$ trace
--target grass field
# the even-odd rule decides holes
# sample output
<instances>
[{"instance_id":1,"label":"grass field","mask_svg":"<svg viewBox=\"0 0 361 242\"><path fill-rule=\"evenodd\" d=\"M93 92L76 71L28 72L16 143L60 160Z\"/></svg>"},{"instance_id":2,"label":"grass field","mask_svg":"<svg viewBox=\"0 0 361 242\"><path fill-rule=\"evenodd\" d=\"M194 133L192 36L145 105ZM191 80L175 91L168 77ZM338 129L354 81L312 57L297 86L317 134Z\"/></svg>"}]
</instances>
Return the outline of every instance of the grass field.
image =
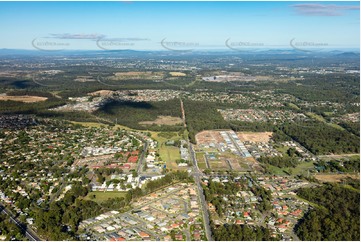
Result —
<instances>
[{"instance_id":1,"label":"grass field","mask_svg":"<svg viewBox=\"0 0 361 242\"><path fill-rule=\"evenodd\" d=\"M302 162L302 163L297 166L298 167L292 168L292 174L295 175L301 174L308 171L310 169L314 168L314 166L313 162Z\"/></svg>"},{"instance_id":2,"label":"grass field","mask_svg":"<svg viewBox=\"0 0 361 242\"><path fill-rule=\"evenodd\" d=\"M205 169L207 168L204 157L204 153L203 152L199 152L197 153L196 154L196 160L197 158L198 167L201 169Z\"/></svg>"},{"instance_id":3,"label":"grass field","mask_svg":"<svg viewBox=\"0 0 361 242\"><path fill-rule=\"evenodd\" d=\"M287 151L289 148L290 147L284 146L279 146L275 147L276 150L280 152L284 155L288 156Z\"/></svg>"},{"instance_id":4,"label":"grass field","mask_svg":"<svg viewBox=\"0 0 361 242\"><path fill-rule=\"evenodd\" d=\"M269 165L267 165L267 170L276 175L287 175L286 172L290 172L292 176L300 175L302 174L306 175L306 172L314 167L313 162L303 162L294 168L280 168L275 166Z\"/></svg>"},{"instance_id":5,"label":"grass field","mask_svg":"<svg viewBox=\"0 0 361 242\"><path fill-rule=\"evenodd\" d=\"M97 191L95 192L89 192L85 199L94 201L98 203L104 202L110 198L124 197L126 196L126 192L109 192ZM91 198L93 197L94 194L95 196L95 198Z\"/></svg>"},{"instance_id":6,"label":"grass field","mask_svg":"<svg viewBox=\"0 0 361 242\"><path fill-rule=\"evenodd\" d=\"M300 109L296 104L292 103L288 103L288 106L296 110L300 110Z\"/></svg>"},{"instance_id":7,"label":"grass field","mask_svg":"<svg viewBox=\"0 0 361 242\"><path fill-rule=\"evenodd\" d=\"M182 137L177 134L179 133L175 132L167 132L165 133L169 134L169 138L166 138L159 135L162 132L151 132L151 137L157 141L158 143L159 154L162 160L166 162L167 169L186 169L186 167L180 167L176 164L176 160L181 158L179 148L172 146L166 146L165 143L169 140L180 140Z\"/></svg>"}]
</instances>

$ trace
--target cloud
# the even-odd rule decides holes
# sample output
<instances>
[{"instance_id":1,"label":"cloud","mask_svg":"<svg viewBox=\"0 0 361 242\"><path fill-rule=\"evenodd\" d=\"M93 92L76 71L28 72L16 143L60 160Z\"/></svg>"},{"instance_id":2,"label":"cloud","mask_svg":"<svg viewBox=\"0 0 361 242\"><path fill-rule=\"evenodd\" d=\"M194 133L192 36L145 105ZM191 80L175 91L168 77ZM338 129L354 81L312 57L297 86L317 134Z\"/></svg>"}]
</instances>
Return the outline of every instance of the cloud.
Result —
<instances>
[{"instance_id":1,"label":"cloud","mask_svg":"<svg viewBox=\"0 0 361 242\"><path fill-rule=\"evenodd\" d=\"M112 38L105 36L107 35L99 34L75 34L63 33L61 34L50 34L50 37L45 37L47 38L60 39L65 39L72 40L70 39L89 40L94 40L109 41L128 42L144 41L148 41L151 39L143 38L136 38L132 37L128 38Z\"/></svg>"},{"instance_id":2,"label":"cloud","mask_svg":"<svg viewBox=\"0 0 361 242\"><path fill-rule=\"evenodd\" d=\"M144 41L148 41L151 39L143 38L111 38L103 37L105 38L100 38L101 41L112 41L125 42L129 42Z\"/></svg>"},{"instance_id":3,"label":"cloud","mask_svg":"<svg viewBox=\"0 0 361 242\"><path fill-rule=\"evenodd\" d=\"M359 10L360 8L359 6L353 5L355 6L347 5L337 5L331 4L333 5L317 4L310 3L308 4L297 4L291 5L297 13L297 14L301 15L312 16L340 16L345 14L345 11L352 10Z\"/></svg>"},{"instance_id":4,"label":"cloud","mask_svg":"<svg viewBox=\"0 0 361 242\"><path fill-rule=\"evenodd\" d=\"M104 36L106 35L94 34L72 34L65 33L61 34L49 34L52 36L49 38L64 39L80 39L95 40L106 37Z\"/></svg>"}]
</instances>

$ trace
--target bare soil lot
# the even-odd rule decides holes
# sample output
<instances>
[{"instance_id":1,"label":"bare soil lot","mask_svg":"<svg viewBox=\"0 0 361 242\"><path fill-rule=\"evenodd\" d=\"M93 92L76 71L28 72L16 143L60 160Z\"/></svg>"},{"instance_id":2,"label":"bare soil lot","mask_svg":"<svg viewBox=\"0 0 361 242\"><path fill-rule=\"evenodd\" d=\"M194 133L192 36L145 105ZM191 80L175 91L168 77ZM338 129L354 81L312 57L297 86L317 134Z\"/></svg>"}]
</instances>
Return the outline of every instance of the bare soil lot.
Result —
<instances>
[{"instance_id":1,"label":"bare soil lot","mask_svg":"<svg viewBox=\"0 0 361 242\"><path fill-rule=\"evenodd\" d=\"M134 72L117 72L113 74L115 75L109 78L112 80L132 80L143 79L150 80L162 78L164 77L164 73L162 72L156 72L148 71L140 72L136 72L132 71Z\"/></svg>"},{"instance_id":2,"label":"bare soil lot","mask_svg":"<svg viewBox=\"0 0 361 242\"><path fill-rule=\"evenodd\" d=\"M220 134L220 131L208 130L207 130L199 133L195 136L197 144L198 145L213 143L219 143L223 142L224 144L224 140L223 138Z\"/></svg>"},{"instance_id":3,"label":"bare soil lot","mask_svg":"<svg viewBox=\"0 0 361 242\"><path fill-rule=\"evenodd\" d=\"M186 76L186 74L181 72L169 72L170 75L173 76L179 77L184 76Z\"/></svg>"},{"instance_id":4,"label":"bare soil lot","mask_svg":"<svg viewBox=\"0 0 361 242\"><path fill-rule=\"evenodd\" d=\"M237 134L239 138L242 142L246 141L258 143L262 142L263 143L268 143L273 133L271 132L237 132Z\"/></svg>"},{"instance_id":5,"label":"bare soil lot","mask_svg":"<svg viewBox=\"0 0 361 242\"><path fill-rule=\"evenodd\" d=\"M91 92L93 93L88 93L89 95L94 96L106 96L110 95L115 91L107 90L98 90L100 91Z\"/></svg>"},{"instance_id":6,"label":"bare soil lot","mask_svg":"<svg viewBox=\"0 0 361 242\"><path fill-rule=\"evenodd\" d=\"M353 174L316 174L315 177L318 180L322 182L339 182L343 179L349 177L353 179L360 179L359 175Z\"/></svg>"},{"instance_id":7,"label":"bare soil lot","mask_svg":"<svg viewBox=\"0 0 361 242\"><path fill-rule=\"evenodd\" d=\"M181 124L183 122L181 118L180 117L166 116L158 116L158 118L152 121L143 121L138 123L141 125L154 125L152 124L161 125L174 125Z\"/></svg>"},{"instance_id":8,"label":"bare soil lot","mask_svg":"<svg viewBox=\"0 0 361 242\"><path fill-rule=\"evenodd\" d=\"M0 101L9 101L7 100L13 101L17 101L27 103L31 103L43 101L47 100L49 98L37 96L26 96L28 95L22 96L11 96L3 95L5 96L0 96Z\"/></svg>"}]
</instances>

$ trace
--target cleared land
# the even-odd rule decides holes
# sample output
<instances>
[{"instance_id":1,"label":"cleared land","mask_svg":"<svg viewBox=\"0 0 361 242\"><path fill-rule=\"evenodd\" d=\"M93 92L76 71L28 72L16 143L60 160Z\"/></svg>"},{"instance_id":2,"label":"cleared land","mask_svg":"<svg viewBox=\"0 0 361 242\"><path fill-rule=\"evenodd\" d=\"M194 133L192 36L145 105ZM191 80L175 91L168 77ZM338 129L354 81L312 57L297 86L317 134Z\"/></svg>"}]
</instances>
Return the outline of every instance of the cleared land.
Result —
<instances>
[{"instance_id":1,"label":"cleared land","mask_svg":"<svg viewBox=\"0 0 361 242\"><path fill-rule=\"evenodd\" d=\"M219 143L224 142L224 140L222 136L220 135L220 131L208 130L200 132L195 136L197 144L198 145L213 143ZM230 130L226 130L224 131L228 131Z\"/></svg>"},{"instance_id":2,"label":"cleared land","mask_svg":"<svg viewBox=\"0 0 361 242\"><path fill-rule=\"evenodd\" d=\"M168 73L172 76L186 76L186 74L181 72L170 72Z\"/></svg>"},{"instance_id":3,"label":"cleared land","mask_svg":"<svg viewBox=\"0 0 361 242\"><path fill-rule=\"evenodd\" d=\"M93 93L88 93L88 95L95 96L107 96L113 93L114 93L114 91L108 90L98 90L100 91L91 92Z\"/></svg>"},{"instance_id":4,"label":"cleared land","mask_svg":"<svg viewBox=\"0 0 361 242\"><path fill-rule=\"evenodd\" d=\"M136 80L141 79L152 80L162 78L164 77L164 73L162 72L150 72L152 71L136 72L132 71L130 72L117 72L113 74L115 75L111 77L108 79L115 80Z\"/></svg>"},{"instance_id":5,"label":"cleared land","mask_svg":"<svg viewBox=\"0 0 361 242\"><path fill-rule=\"evenodd\" d=\"M360 179L359 175L355 174L316 174L315 177L318 180L322 182L339 182L343 179L349 177L353 179Z\"/></svg>"},{"instance_id":6,"label":"cleared land","mask_svg":"<svg viewBox=\"0 0 361 242\"><path fill-rule=\"evenodd\" d=\"M5 96L0 96L0 101L17 101L27 103L32 103L44 101L48 99L47 97L33 96L27 96L29 95L21 96L11 96L3 95Z\"/></svg>"},{"instance_id":7,"label":"cleared land","mask_svg":"<svg viewBox=\"0 0 361 242\"><path fill-rule=\"evenodd\" d=\"M268 143L270 141L270 137L271 139L273 133L271 132L237 132L237 134L239 138L242 142L246 141L258 143L260 142L264 143Z\"/></svg>"},{"instance_id":8,"label":"cleared land","mask_svg":"<svg viewBox=\"0 0 361 242\"><path fill-rule=\"evenodd\" d=\"M138 123L141 125L154 125L152 124L161 125L174 125L181 124L183 122L181 118L180 117L166 116L158 116L157 119L156 119L152 121L143 121Z\"/></svg>"}]
</instances>

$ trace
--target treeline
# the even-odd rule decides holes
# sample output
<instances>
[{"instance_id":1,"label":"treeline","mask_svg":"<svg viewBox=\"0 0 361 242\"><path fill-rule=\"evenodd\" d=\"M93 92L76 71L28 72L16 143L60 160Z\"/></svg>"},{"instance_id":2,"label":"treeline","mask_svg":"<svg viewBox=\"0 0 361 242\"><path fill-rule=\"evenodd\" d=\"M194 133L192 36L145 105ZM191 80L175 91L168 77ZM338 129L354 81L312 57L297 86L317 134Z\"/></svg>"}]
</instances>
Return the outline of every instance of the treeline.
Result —
<instances>
[{"instance_id":1,"label":"treeline","mask_svg":"<svg viewBox=\"0 0 361 242\"><path fill-rule=\"evenodd\" d=\"M339 123L340 126L344 128L348 131L358 136L360 136L360 122L343 122Z\"/></svg>"},{"instance_id":2,"label":"treeline","mask_svg":"<svg viewBox=\"0 0 361 242\"><path fill-rule=\"evenodd\" d=\"M32 96L37 96L50 98L54 98L54 95L49 92L36 90L30 89L24 89L18 90L18 89L16 90L12 90L7 92L6 94L10 96L21 96L25 95Z\"/></svg>"},{"instance_id":3,"label":"treeline","mask_svg":"<svg viewBox=\"0 0 361 242\"><path fill-rule=\"evenodd\" d=\"M67 104L64 100L52 97L44 101L33 103L26 103L7 100L9 101L0 101L0 114L38 114L42 112L47 111L48 109Z\"/></svg>"},{"instance_id":4,"label":"treeline","mask_svg":"<svg viewBox=\"0 0 361 242\"><path fill-rule=\"evenodd\" d=\"M215 103L203 101L194 101L186 99L183 103L184 103L184 107L186 115L186 120L187 126L189 133L189 138L192 143L196 143L195 136L198 132L205 130L218 129L229 129L230 127L228 123L224 120L222 116L217 110L217 104Z\"/></svg>"},{"instance_id":5,"label":"treeline","mask_svg":"<svg viewBox=\"0 0 361 242\"><path fill-rule=\"evenodd\" d=\"M226 224L217 228L211 222L211 227L214 238L217 241L265 241L278 240L279 238L272 237L269 229L264 227L256 226L240 225L230 224Z\"/></svg>"},{"instance_id":6,"label":"treeline","mask_svg":"<svg viewBox=\"0 0 361 242\"><path fill-rule=\"evenodd\" d=\"M360 241L360 193L350 189L342 187L336 184L327 184L320 187L314 188L302 188L298 190L297 195L311 202L318 204L321 207L316 207L307 213L304 216L295 227L295 231L297 235L301 240L321 241L327 240L336 241L340 240L345 241Z\"/></svg>"},{"instance_id":7,"label":"treeline","mask_svg":"<svg viewBox=\"0 0 361 242\"><path fill-rule=\"evenodd\" d=\"M360 157L358 156L354 156L356 157L351 157L347 159L335 160L326 161L322 160L320 160L315 164L322 169L318 169L322 172L360 172Z\"/></svg>"},{"instance_id":8,"label":"treeline","mask_svg":"<svg viewBox=\"0 0 361 242\"><path fill-rule=\"evenodd\" d=\"M330 126L321 122L309 122L305 123L288 123L282 126L282 131L293 139L298 142L309 150L316 155L327 154L359 153L359 137L351 134L349 132L337 129Z\"/></svg>"},{"instance_id":9,"label":"treeline","mask_svg":"<svg viewBox=\"0 0 361 242\"><path fill-rule=\"evenodd\" d=\"M297 158L293 157L286 156L280 157L281 156L271 157L265 157L263 156L259 158L260 163L267 164L281 168L295 167L299 164L299 160Z\"/></svg>"},{"instance_id":10,"label":"treeline","mask_svg":"<svg viewBox=\"0 0 361 242\"><path fill-rule=\"evenodd\" d=\"M106 119L112 122L124 125L131 128L143 130L145 129L157 131L178 131L184 128L182 124L176 125L159 125L155 124L151 125L142 125L138 122L147 121L152 121L158 118L158 116L166 116L181 117L180 103L178 99L174 99L172 100L156 102L142 102L120 101L113 101L106 104L100 109L94 113L95 115Z\"/></svg>"},{"instance_id":11,"label":"treeline","mask_svg":"<svg viewBox=\"0 0 361 242\"><path fill-rule=\"evenodd\" d=\"M167 173L163 178L152 181L147 182L144 190L144 194L147 194L153 192L158 189L171 184L179 181L186 182L192 182L194 181L192 177L190 176L189 176L188 172L184 171L174 171L176 172Z\"/></svg>"}]
</instances>

